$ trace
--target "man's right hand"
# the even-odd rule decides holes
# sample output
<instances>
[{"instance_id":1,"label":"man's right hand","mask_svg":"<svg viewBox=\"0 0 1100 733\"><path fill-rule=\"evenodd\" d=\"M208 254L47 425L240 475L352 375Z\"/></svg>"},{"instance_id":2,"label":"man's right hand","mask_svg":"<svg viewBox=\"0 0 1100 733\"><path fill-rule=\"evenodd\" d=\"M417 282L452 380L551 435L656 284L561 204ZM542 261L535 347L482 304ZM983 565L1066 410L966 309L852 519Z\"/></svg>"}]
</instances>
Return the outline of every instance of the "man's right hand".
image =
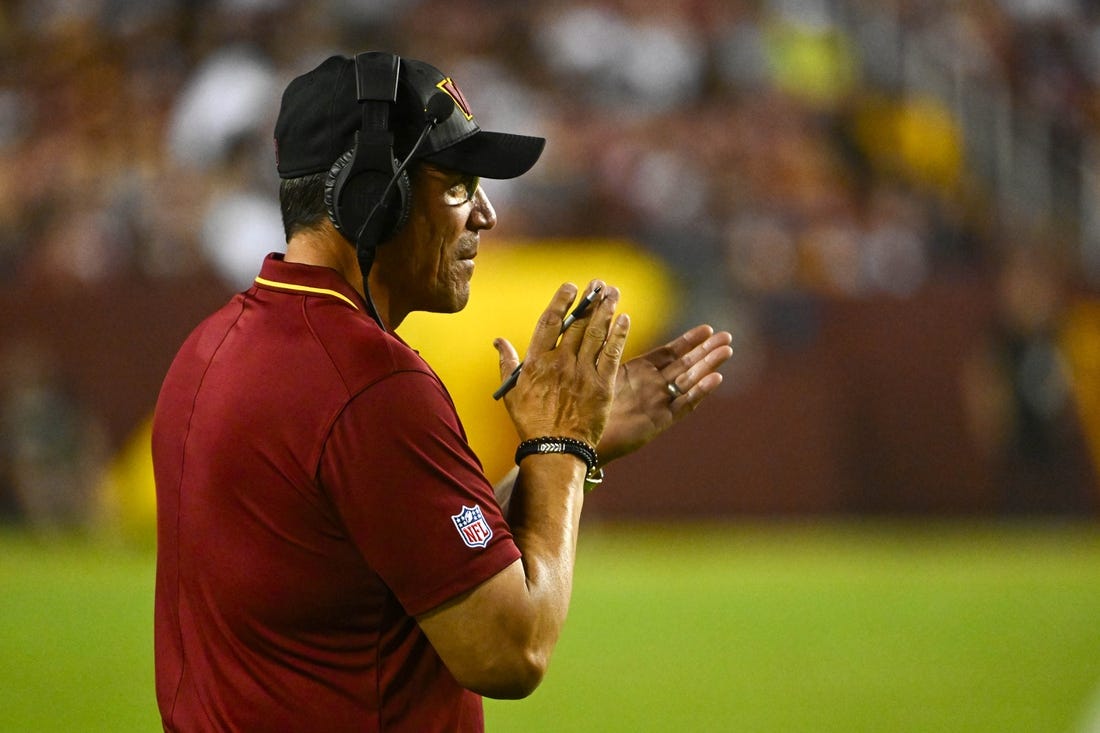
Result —
<instances>
[{"instance_id":1,"label":"man's right hand","mask_svg":"<svg viewBox=\"0 0 1100 733\"><path fill-rule=\"evenodd\" d=\"M594 280L586 293L600 285L602 290L585 315L579 318L559 337L562 324L578 293L575 285L567 283L560 287L537 322L517 385L505 396L504 401L521 440L546 436L573 437L596 447L607 423L615 390L615 381L629 328L629 319L624 313L615 318L614 311L619 299L619 290ZM520 362L517 352L507 340L498 338L495 344L500 354L501 378L507 378Z\"/></svg>"}]
</instances>

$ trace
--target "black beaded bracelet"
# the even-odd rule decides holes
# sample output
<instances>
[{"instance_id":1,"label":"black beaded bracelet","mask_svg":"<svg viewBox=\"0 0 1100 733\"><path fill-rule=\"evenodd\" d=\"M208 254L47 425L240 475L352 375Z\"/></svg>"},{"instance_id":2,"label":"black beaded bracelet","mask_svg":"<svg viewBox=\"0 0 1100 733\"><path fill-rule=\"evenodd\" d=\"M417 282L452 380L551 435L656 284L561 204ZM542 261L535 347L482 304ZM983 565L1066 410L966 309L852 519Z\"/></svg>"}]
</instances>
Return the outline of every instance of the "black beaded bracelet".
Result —
<instances>
[{"instance_id":1,"label":"black beaded bracelet","mask_svg":"<svg viewBox=\"0 0 1100 733\"><path fill-rule=\"evenodd\" d=\"M595 449L585 442L577 439L565 437L540 437L526 440L520 443L515 454L515 461L518 465L526 456L541 454L568 453L578 457L586 464L588 475L594 475L598 470L598 457Z\"/></svg>"}]
</instances>

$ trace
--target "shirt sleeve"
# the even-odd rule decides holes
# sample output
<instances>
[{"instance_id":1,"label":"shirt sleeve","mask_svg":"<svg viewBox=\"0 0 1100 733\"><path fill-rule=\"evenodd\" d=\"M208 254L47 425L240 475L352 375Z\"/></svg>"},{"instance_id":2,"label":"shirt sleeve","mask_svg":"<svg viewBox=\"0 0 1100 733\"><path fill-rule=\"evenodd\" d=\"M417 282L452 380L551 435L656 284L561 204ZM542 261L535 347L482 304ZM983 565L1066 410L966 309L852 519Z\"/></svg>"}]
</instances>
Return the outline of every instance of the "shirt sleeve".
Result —
<instances>
[{"instance_id":1,"label":"shirt sleeve","mask_svg":"<svg viewBox=\"0 0 1100 733\"><path fill-rule=\"evenodd\" d=\"M454 407L437 378L426 372L404 371L390 375L353 398L336 421L321 456L320 476L351 538L370 566L392 591L410 615L419 615L487 580L521 557L476 455L469 446Z\"/></svg>"}]
</instances>

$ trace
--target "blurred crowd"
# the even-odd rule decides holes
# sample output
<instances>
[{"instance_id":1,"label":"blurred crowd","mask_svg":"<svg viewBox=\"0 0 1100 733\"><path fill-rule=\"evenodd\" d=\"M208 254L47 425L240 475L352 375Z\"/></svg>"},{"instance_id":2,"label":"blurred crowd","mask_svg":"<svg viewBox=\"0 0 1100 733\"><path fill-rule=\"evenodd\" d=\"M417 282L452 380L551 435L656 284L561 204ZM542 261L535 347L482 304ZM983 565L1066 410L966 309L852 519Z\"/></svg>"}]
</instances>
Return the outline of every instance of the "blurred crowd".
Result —
<instances>
[{"instance_id":1,"label":"blurred crowd","mask_svg":"<svg viewBox=\"0 0 1100 733\"><path fill-rule=\"evenodd\" d=\"M0 204L7 225L0 234L0 278L50 283L137 276L169 277L206 263L237 285L255 269L255 253L279 246L271 128L284 83L330 53L377 47L431 60L465 85L479 118L492 127L540 133L551 139L544 161L529 178L492 186L505 232L512 236L630 234L715 298L802 289L847 293L913 293L940 263L980 255L997 243L982 182L968 169L962 132L949 101L925 93L911 59L934 60L978 86L1006 86L1016 102L1054 119L1070 142L1094 132L1100 83L1100 13L1072 0L889 0L691 0L666 6L636 0L444 3L431 0L327 0L310 4L276 0L9 0L0 6L0 152L5 167ZM922 57L898 52L906 46L924 48Z\"/></svg>"},{"instance_id":2,"label":"blurred crowd","mask_svg":"<svg viewBox=\"0 0 1100 733\"><path fill-rule=\"evenodd\" d=\"M668 4L639 0L518 0L514 2L412 0L0 0L0 287L34 290L180 277L209 269L235 290L252 280L262 254L283 246L271 139L280 92L289 80L331 54L378 48L429 61L459 82L483 126L545 136L550 140L541 164L520 180L486 184L501 218L497 238L515 240L569 236L626 236L667 263L690 294L681 321L714 320L735 331L741 356L765 341L796 345L814 337L820 298L910 297L942 272L997 270L1022 248L1043 259L1060 287L1085 287L1081 200L1087 201L1087 154L1100 122L1100 11L1085 0L686 0ZM1069 169L1071 184L1046 187L1074 199L1021 217L997 197L996 162L987 169L972 160L983 126L962 117L972 90L1001 90L1001 99L1043 121L1042 171Z\"/></svg>"}]
</instances>

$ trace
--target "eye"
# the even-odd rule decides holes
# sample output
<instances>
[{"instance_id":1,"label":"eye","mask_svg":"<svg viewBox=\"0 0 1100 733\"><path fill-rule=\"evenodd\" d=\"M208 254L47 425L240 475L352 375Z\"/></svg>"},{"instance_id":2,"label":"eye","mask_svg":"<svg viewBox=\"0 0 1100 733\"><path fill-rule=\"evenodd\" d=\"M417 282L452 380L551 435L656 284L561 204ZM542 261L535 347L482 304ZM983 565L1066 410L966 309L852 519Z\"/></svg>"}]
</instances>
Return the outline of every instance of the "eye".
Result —
<instances>
[{"instance_id":1,"label":"eye","mask_svg":"<svg viewBox=\"0 0 1100 733\"><path fill-rule=\"evenodd\" d=\"M444 193L444 199L447 204L453 206L457 206L469 202L475 195L479 186L479 177L475 176L463 176L447 189Z\"/></svg>"}]
</instances>

